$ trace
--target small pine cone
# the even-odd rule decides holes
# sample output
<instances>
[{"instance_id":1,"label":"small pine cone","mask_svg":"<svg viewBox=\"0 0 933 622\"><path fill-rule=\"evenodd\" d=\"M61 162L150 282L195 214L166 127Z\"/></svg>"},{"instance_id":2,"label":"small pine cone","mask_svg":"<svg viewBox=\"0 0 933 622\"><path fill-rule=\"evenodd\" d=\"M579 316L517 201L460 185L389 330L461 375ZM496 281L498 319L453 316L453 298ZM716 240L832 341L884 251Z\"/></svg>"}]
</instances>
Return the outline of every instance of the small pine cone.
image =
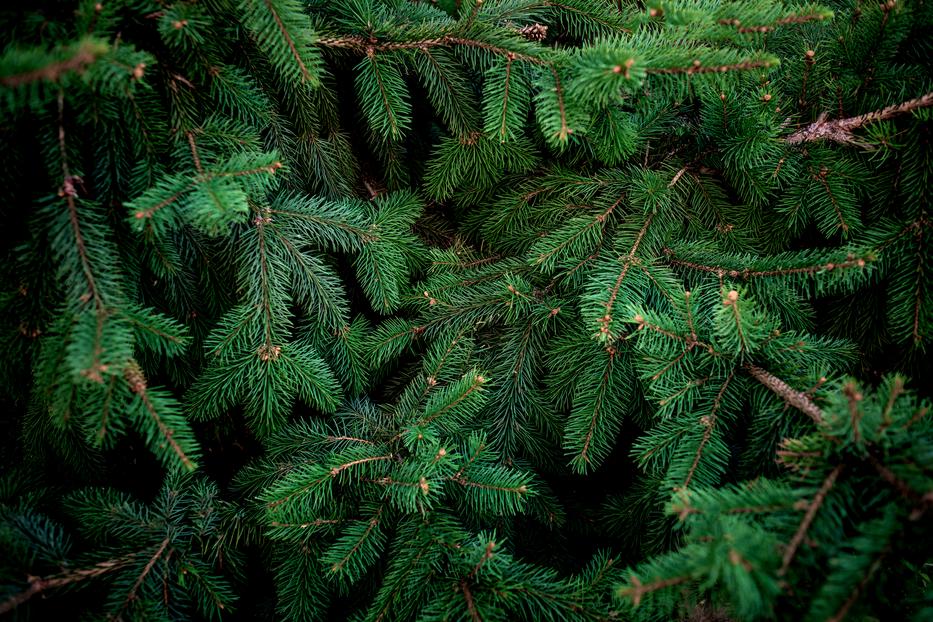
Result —
<instances>
[{"instance_id":1,"label":"small pine cone","mask_svg":"<svg viewBox=\"0 0 933 622\"><path fill-rule=\"evenodd\" d=\"M531 25L525 26L518 29L517 32L525 38L534 41L541 41L546 39L548 27L545 25L536 23Z\"/></svg>"}]
</instances>

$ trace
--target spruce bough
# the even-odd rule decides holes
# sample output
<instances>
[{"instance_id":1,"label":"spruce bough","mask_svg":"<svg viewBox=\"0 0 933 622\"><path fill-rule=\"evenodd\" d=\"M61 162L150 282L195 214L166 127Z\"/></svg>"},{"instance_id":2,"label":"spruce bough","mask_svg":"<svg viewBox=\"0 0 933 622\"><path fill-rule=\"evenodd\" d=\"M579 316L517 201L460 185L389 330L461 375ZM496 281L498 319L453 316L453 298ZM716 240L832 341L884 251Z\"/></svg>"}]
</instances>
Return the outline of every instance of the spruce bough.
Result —
<instances>
[{"instance_id":1,"label":"spruce bough","mask_svg":"<svg viewBox=\"0 0 933 622\"><path fill-rule=\"evenodd\" d=\"M0 615L16 619L207 620L785 620L928 619L932 612L930 507L933 503L933 449L926 352L932 325L930 237L933 6L917 2L506 0L262 0L41 2L26 10L1 9L0 98L5 241L2 303L4 439L0 445Z\"/></svg>"}]
</instances>

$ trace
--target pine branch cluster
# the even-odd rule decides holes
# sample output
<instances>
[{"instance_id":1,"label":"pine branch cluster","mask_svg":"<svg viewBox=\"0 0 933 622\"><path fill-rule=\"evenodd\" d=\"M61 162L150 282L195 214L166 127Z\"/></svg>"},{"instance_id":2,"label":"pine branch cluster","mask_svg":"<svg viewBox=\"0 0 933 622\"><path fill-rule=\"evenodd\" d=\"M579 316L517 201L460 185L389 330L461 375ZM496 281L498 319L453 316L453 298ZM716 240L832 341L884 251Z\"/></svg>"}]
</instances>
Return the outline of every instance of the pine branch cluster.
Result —
<instances>
[{"instance_id":1,"label":"pine branch cluster","mask_svg":"<svg viewBox=\"0 0 933 622\"><path fill-rule=\"evenodd\" d=\"M40 0L25 8L0 8L0 200L7 229L0 293L0 393L7 432L0 446L0 617L15 619L164 620L784 620L929 619L933 612L931 513L933 485L928 346L933 328L933 258L930 241L933 180L933 5L917 1L515 0Z\"/></svg>"}]
</instances>

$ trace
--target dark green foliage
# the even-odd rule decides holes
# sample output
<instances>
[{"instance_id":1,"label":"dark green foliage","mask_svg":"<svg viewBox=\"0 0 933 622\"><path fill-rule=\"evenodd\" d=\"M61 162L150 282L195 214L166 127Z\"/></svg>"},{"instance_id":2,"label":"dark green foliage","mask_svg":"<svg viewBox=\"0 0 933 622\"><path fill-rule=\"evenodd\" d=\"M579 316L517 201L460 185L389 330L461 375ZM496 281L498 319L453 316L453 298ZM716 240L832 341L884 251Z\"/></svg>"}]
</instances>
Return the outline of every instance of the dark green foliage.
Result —
<instances>
[{"instance_id":1,"label":"dark green foliage","mask_svg":"<svg viewBox=\"0 0 933 622\"><path fill-rule=\"evenodd\" d=\"M926 353L933 328L929 208L933 178L933 8L930 3L829 1L401 0L38 1L27 9L0 9L0 186L6 235L0 311L4 439L0 446L0 615L13 619L162 620L756 620L928 619L933 608L931 573L933 448Z\"/></svg>"}]
</instances>

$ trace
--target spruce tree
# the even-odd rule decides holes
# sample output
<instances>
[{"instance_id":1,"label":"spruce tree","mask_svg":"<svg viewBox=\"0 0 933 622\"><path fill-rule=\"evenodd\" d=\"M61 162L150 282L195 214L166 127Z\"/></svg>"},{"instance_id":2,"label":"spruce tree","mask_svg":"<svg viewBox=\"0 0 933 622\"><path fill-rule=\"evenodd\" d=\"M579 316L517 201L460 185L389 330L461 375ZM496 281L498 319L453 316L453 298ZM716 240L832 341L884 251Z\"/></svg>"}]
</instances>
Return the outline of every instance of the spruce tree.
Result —
<instances>
[{"instance_id":1,"label":"spruce tree","mask_svg":"<svg viewBox=\"0 0 933 622\"><path fill-rule=\"evenodd\" d=\"M931 205L933 194L933 4L920 0L647 0L38 0L22 8L0 7L0 192L4 224L0 376L5 433L0 449L0 618L22 620L814 620L929 620L933 614L933 454L928 349L933 323Z\"/></svg>"}]
</instances>

